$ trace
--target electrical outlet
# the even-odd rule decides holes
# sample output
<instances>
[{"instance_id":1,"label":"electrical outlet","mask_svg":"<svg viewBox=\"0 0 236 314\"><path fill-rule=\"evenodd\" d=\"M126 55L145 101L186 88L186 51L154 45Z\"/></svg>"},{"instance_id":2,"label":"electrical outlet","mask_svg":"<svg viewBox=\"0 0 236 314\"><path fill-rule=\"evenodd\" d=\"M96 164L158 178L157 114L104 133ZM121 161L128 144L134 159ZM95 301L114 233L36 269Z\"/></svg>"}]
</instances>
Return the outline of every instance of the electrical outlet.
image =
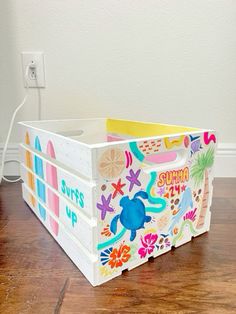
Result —
<instances>
[{"instance_id":1,"label":"electrical outlet","mask_svg":"<svg viewBox=\"0 0 236 314\"><path fill-rule=\"evenodd\" d=\"M28 87L35 88L41 88L45 87L45 73L44 60L44 56L43 52L22 52L21 54L22 60L22 64L23 76L24 84L25 88L27 86L26 81L26 79L27 79ZM34 67L30 67L28 72L28 76L25 78L26 69L29 64L33 64L36 66Z\"/></svg>"}]
</instances>

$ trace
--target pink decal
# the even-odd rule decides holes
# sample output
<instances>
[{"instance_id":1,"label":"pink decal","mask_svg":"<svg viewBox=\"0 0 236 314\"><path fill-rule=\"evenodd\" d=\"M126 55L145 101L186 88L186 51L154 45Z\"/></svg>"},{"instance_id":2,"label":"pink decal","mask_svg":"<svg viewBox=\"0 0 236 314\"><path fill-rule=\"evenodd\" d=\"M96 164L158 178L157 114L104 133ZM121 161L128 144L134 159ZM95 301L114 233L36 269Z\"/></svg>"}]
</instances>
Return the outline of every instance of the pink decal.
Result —
<instances>
[{"instance_id":1,"label":"pink decal","mask_svg":"<svg viewBox=\"0 0 236 314\"><path fill-rule=\"evenodd\" d=\"M158 238L158 236L157 234L149 233L150 234L146 234L143 238L143 236L141 236L141 240L142 246L143 247L139 248L138 252L141 258L147 257L146 256L147 254L151 254L153 251L155 247L155 244Z\"/></svg>"},{"instance_id":2,"label":"pink decal","mask_svg":"<svg viewBox=\"0 0 236 314\"><path fill-rule=\"evenodd\" d=\"M107 135L107 141L110 142L117 141L121 141L124 139L118 136L111 135Z\"/></svg>"},{"instance_id":3,"label":"pink decal","mask_svg":"<svg viewBox=\"0 0 236 314\"><path fill-rule=\"evenodd\" d=\"M177 156L177 153L173 151L172 152L168 152L164 153L150 155L146 156L145 159L146 160L150 162L158 164L171 162L172 161L176 160Z\"/></svg>"},{"instance_id":4,"label":"pink decal","mask_svg":"<svg viewBox=\"0 0 236 314\"><path fill-rule=\"evenodd\" d=\"M56 167L50 164L51 163L46 163L46 180L48 184L52 186L55 190L58 190L58 186L57 171ZM59 197L50 189L48 189L48 205L50 210L58 217L59 217ZM51 141L49 141L47 145L47 153L50 157L55 159L55 153L53 145ZM50 218L50 223L52 230L54 234L58 235L59 226L57 222L51 217Z\"/></svg>"},{"instance_id":5,"label":"pink decal","mask_svg":"<svg viewBox=\"0 0 236 314\"><path fill-rule=\"evenodd\" d=\"M195 208L195 209L188 212L184 215L183 219L186 220L192 220L190 221L194 222L196 218L196 214L197 208Z\"/></svg>"},{"instance_id":6,"label":"pink decal","mask_svg":"<svg viewBox=\"0 0 236 314\"><path fill-rule=\"evenodd\" d=\"M126 168L127 168L132 165L132 161L133 162L131 153L129 151L125 151L126 159Z\"/></svg>"},{"instance_id":7,"label":"pink decal","mask_svg":"<svg viewBox=\"0 0 236 314\"><path fill-rule=\"evenodd\" d=\"M215 144L216 142L216 138L214 134L211 134L209 137L209 132L204 132L204 142L207 146L212 140Z\"/></svg>"},{"instance_id":8,"label":"pink decal","mask_svg":"<svg viewBox=\"0 0 236 314\"><path fill-rule=\"evenodd\" d=\"M184 145L187 149L188 145L189 147L190 141L188 136L185 136L184 141Z\"/></svg>"}]
</instances>

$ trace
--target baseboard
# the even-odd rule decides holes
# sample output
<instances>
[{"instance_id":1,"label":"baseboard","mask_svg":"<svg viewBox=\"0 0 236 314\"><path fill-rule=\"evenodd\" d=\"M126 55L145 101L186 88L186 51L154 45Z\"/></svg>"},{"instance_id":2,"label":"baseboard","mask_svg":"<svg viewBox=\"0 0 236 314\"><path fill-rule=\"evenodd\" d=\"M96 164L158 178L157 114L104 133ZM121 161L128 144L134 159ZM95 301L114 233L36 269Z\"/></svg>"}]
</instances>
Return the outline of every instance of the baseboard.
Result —
<instances>
[{"instance_id":1,"label":"baseboard","mask_svg":"<svg viewBox=\"0 0 236 314\"><path fill-rule=\"evenodd\" d=\"M218 146L215 163L215 177L236 177L236 143L219 143Z\"/></svg>"},{"instance_id":2,"label":"baseboard","mask_svg":"<svg viewBox=\"0 0 236 314\"><path fill-rule=\"evenodd\" d=\"M215 168L215 177L236 177L236 143L219 143L218 146L216 157ZM19 160L19 156L18 145L17 143L11 143L9 146L6 157L7 160L11 159L15 159ZM13 175L11 176L19 175L19 164L15 162L10 163L6 164L4 172L5 175ZM0 143L0 161L2 156L3 144Z\"/></svg>"},{"instance_id":3,"label":"baseboard","mask_svg":"<svg viewBox=\"0 0 236 314\"><path fill-rule=\"evenodd\" d=\"M11 163L6 163L4 169L4 175L9 176L19 176L20 171L19 170L19 163L15 162L9 162ZM6 155L6 160L19 160L19 151L18 144L16 143L11 143L8 145L8 149ZM0 143L0 163L2 159L3 143Z\"/></svg>"}]
</instances>

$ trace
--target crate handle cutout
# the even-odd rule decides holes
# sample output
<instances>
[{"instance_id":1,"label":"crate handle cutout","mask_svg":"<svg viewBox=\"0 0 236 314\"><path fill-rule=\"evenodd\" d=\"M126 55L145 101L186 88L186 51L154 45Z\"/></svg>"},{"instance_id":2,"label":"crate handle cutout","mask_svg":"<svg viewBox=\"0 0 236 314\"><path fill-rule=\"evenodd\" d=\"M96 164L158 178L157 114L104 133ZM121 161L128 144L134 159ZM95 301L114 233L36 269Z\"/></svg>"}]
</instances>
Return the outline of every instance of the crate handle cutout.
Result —
<instances>
[{"instance_id":1,"label":"crate handle cutout","mask_svg":"<svg viewBox=\"0 0 236 314\"><path fill-rule=\"evenodd\" d=\"M144 156L144 155L138 148L136 142L131 142L130 144L130 148L132 152L137 159L144 164L144 172L161 171L170 168L179 167L183 166L187 161L188 155L188 151L184 149L174 150L166 152L162 152L150 155L151 156Z\"/></svg>"},{"instance_id":2,"label":"crate handle cutout","mask_svg":"<svg viewBox=\"0 0 236 314\"><path fill-rule=\"evenodd\" d=\"M173 151L158 153L153 155L147 156L146 155L143 161L145 165L144 167L144 171L150 173L148 172L157 171L161 171L177 167L181 167L186 163L188 155L187 151L183 149L179 150Z\"/></svg>"},{"instance_id":3,"label":"crate handle cutout","mask_svg":"<svg viewBox=\"0 0 236 314\"><path fill-rule=\"evenodd\" d=\"M83 135L84 131L80 129L81 130L75 130L61 131L57 132L57 134L67 137L77 137Z\"/></svg>"},{"instance_id":4,"label":"crate handle cutout","mask_svg":"<svg viewBox=\"0 0 236 314\"><path fill-rule=\"evenodd\" d=\"M177 152L175 151L169 151L171 152L167 152L151 155L147 155L145 159L149 162L153 163L158 164L168 163L176 160L177 158Z\"/></svg>"}]
</instances>

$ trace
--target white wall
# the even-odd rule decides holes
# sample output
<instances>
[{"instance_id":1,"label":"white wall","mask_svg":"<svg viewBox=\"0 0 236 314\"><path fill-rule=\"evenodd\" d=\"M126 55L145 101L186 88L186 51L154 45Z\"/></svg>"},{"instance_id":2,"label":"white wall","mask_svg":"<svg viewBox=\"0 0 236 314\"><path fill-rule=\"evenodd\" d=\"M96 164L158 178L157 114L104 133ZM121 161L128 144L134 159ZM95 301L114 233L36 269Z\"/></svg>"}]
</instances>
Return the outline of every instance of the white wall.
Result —
<instances>
[{"instance_id":1,"label":"white wall","mask_svg":"<svg viewBox=\"0 0 236 314\"><path fill-rule=\"evenodd\" d=\"M4 141L11 113L24 94L20 54L21 51L44 51L46 60L46 87L42 92L42 118L51 119L81 117L111 116L213 128L219 132L221 142L230 148L236 141L236 1L182 0L157 1L119 0L68 0L0 0L0 109L0 142ZM31 90L30 99L17 120L32 120L38 118L37 95L36 90ZM19 141L16 128L11 142Z\"/></svg>"}]
</instances>

